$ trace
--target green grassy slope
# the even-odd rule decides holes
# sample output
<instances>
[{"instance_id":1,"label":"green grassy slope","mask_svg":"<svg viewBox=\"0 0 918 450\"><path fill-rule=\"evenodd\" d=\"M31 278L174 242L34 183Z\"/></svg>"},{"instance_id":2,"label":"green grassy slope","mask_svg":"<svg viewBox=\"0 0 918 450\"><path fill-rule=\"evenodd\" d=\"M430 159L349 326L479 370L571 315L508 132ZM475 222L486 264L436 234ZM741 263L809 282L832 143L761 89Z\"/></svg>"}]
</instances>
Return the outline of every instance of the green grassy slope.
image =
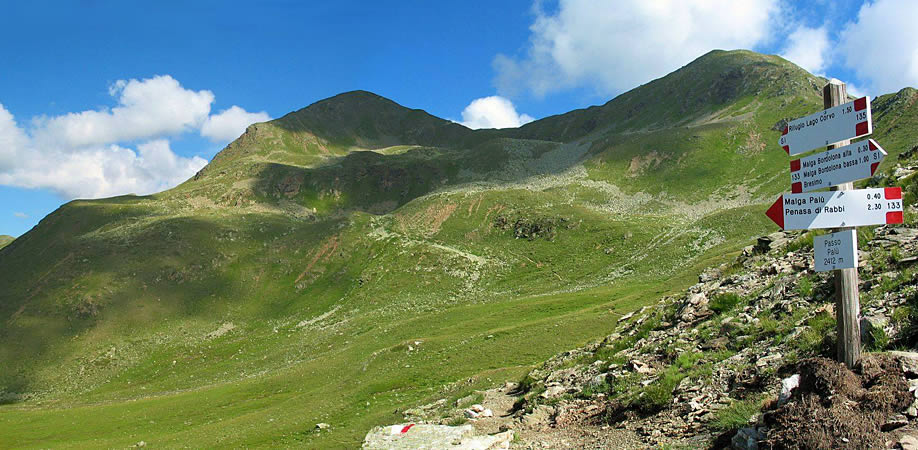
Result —
<instances>
[{"instance_id":1,"label":"green grassy slope","mask_svg":"<svg viewBox=\"0 0 918 450\"><path fill-rule=\"evenodd\" d=\"M365 92L346 93L267 123L253 125L194 178L172 190L152 196L69 202L0 253L0 446L121 447L141 441L160 446L355 446L370 426L400 420L399 410L519 376L553 354L609 332L619 316L693 283L700 270L748 245L750 238L773 229L761 207L786 187L787 156L776 146L778 121L820 108L819 80L780 58L744 52L713 52L675 73L616 98L604 106L545 119L515 130L470 130ZM912 137L901 127L918 116L911 102L891 105L875 125L886 149L897 153ZM313 432L316 422L331 423L331 431ZM634 106L629 117L608 106ZM676 86L690 87L670 103Z\"/></svg>"},{"instance_id":2,"label":"green grassy slope","mask_svg":"<svg viewBox=\"0 0 918 450\"><path fill-rule=\"evenodd\" d=\"M11 236L5 235L0 235L0 249L8 245L15 239Z\"/></svg>"}]
</instances>

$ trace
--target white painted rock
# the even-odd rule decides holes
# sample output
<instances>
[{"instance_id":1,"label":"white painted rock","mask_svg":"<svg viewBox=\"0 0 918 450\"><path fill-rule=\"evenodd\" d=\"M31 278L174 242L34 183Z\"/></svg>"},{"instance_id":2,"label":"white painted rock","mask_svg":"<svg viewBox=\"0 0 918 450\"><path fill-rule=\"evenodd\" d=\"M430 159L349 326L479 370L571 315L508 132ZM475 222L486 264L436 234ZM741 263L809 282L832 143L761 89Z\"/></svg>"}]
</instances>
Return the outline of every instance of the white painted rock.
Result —
<instances>
[{"instance_id":1,"label":"white painted rock","mask_svg":"<svg viewBox=\"0 0 918 450\"><path fill-rule=\"evenodd\" d=\"M400 424L398 425L374 427L366 436L362 448L378 450L387 449L409 449L426 450L441 449L474 450L508 449L513 437L513 431L508 431L492 435L477 435L471 425L466 425L455 427L443 425L413 424Z\"/></svg>"}]
</instances>

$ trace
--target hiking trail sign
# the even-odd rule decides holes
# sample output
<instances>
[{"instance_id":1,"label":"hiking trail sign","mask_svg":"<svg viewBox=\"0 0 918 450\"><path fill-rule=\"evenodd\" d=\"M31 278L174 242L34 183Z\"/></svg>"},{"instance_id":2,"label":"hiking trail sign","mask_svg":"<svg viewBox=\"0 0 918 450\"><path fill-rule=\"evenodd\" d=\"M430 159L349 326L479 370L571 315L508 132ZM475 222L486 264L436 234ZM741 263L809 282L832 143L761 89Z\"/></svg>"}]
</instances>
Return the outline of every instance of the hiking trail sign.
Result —
<instances>
[{"instance_id":1,"label":"hiking trail sign","mask_svg":"<svg viewBox=\"0 0 918 450\"><path fill-rule=\"evenodd\" d=\"M826 109L822 111L789 122L782 135L779 139L779 145L790 155L797 155L819 147L824 147L845 140L872 134L871 102L869 97L863 97L854 101Z\"/></svg>"},{"instance_id":2,"label":"hiking trail sign","mask_svg":"<svg viewBox=\"0 0 918 450\"><path fill-rule=\"evenodd\" d=\"M869 139L803 158L790 161L791 192L796 193L808 192L866 178L872 177L887 154L874 140Z\"/></svg>"},{"instance_id":3,"label":"hiking trail sign","mask_svg":"<svg viewBox=\"0 0 918 450\"><path fill-rule=\"evenodd\" d=\"M849 268L856 268L858 264L858 260L856 232L854 229L849 229L821 236L814 237L815 271L822 272L833 270Z\"/></svg>"},{"instance_id":4,"label":"hiking trail sign","mask_svg":"<svg viewBox=\"0 0 918 450\"><path fill-rule=\"evenodd\" d=\"M901 188L893 187L854 190L853 181L873 176L886 153L873 139L851 144L850 139L872 134L872 123L870 97L864 97L842 104L848 98L845 84L834 79L823 87L824 110L789 122L777 142L788 155L797 155L825 145L827 151L790 161L791 193L782 195L767 210L766 215L784 230L798 230L836 228L832 234L814 237L815 270L820 271L834 270L837 325L838 359L850 369L856 365L860 356L860 314L857 266L857 240L855 227L903 223L903 205ZM831 191L812 192L819 189L832 187Z\"/></svg>"},{"instance_id":5,"label":"hiking trail sign","mask_svg":"<svg viewBox=\"0 0 918 450\"><path fill-rule=\"evenodd\" d=\"M903 222L903 208L901 188L895 187L856 190L782 194L767 211L766 215L784 230L799 230L848 227L889 224L898 224Z\"/></svg>"}]
</instances>

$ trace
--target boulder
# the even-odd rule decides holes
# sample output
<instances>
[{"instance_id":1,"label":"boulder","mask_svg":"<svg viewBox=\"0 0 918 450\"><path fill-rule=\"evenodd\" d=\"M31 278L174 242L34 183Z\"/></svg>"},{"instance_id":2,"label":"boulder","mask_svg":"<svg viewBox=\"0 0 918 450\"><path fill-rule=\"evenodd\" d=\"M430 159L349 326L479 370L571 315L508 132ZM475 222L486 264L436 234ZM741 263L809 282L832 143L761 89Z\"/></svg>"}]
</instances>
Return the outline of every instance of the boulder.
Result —
<instances>
[{"instance_id":1,"label":"boulder","mask_svg":"<svg viewBox=\"0 0 918 450\"><path fill-rule=\"evenodd\" d=\"M417 424L400 424L396 425L375 427L365 437L362 449L439 449L446 448L458 450L475 450L508 449L513 437L513 431L507 431L493 435L478 435L471 425L456 426Z\"/></svg>"},{"instance_id":2,"label":"boulder","mask_svg":"<svg viewBox=\"0 0 918 450\"><path fill-rule=\"evenodd\" d=\"M755 253L767 253L770 251L783 247L789 243L790 239L786 233L782 232L777 232L765 236L759 237L755 246Z\"/></svg>"},{"instance_id":3,"label":"boulder","mask_svg":"<svg viewBox=\"0 0 918 450\"><path fill-rule=\"evenodd\" d=\"M779 394L778 403L779 406L787 402L792 394L793 390L799 386L800 378L800 374L795 374L791 376L782 380L781 385L781 390Z\"/></svg>"},{"instance_id":4,"label":"boulder","mask_svg":"<svg viewBox=\"0 0 918 450\"><path fill-rule=\"evenodd\" d=\"M887 324L887 318L875 316L865 316L860 319L860 326L861 340L862 344L868 347L874 345L874 336L881 332L885 332L885 328Z\"/></svg>"},{"instance_id":5,"label":"boulder","mask_svg":"<svg viewBox=\"0 0 918 450\"><path fill-rule=\"evenodd\" d=\"M551 423L556 412L554 407L547 405L540 405L535 407L531 413L524 416L522 420L522 424L527 427L533 429L537 429L549 426Z\"/></svg>"},{"instance_id":6,"label":"boulder","mask_svg":"<svg viewBox=\"0 0 918 450\"><path fill-rule=\"evenodd\" d=\"M904 450L918 450L918 437L910 434L907 434L902 436L899 440L899 446Z\"/></svg>"},{"instance_id":7,"label":"boulder","mask_svg":"<svg viewBox=\"0 0 918 450\"><path fill-rule=\"evenodd\" d=\"M746 428L742 428L735 434L731 440L731 448L738 450L758 450L758 442L766 437L754 427L746 427Z\"/></svg>"},{"instance_id":8,"label":"boulder","mask_svg":"<svg viewBox=\"0 0 918 450\"><path fill-rule=\"evenodd\" d=\"M914 352L896 351L891 351L890 353L899 363L901 369L905 374L907 378L918 378L918 353Z\"/></svg>"}]
</instances>

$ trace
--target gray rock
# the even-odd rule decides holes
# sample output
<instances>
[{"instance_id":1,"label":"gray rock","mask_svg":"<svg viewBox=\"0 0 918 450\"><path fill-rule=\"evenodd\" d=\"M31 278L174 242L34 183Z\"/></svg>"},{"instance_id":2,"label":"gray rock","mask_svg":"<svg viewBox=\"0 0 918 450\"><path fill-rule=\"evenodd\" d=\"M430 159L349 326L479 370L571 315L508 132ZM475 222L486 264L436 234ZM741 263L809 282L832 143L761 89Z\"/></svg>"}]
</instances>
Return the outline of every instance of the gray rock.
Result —
<instances>
[{"instance_id":1,"label":"gray rock","mask_svg":"<svg viewBox=\"0 0 918 450\"><path fill-rule=\"evenodd\" d=\"M901 167L895 169L893 176L894 177L898 180L900 180L909 176L915 173L915 170L911 170Z\"/></svg>"},{"instance_id":2,"label":"gray rock","mask_svg":"<svg viewBox=\"0 0 918 450\"><path fill-rule=\"evenodd\" d=\"M567 392L567 388L559 385L554 385L556 386L551 386L547 387L545 391L540 395L544 398L548 399L555 398L559 397Z\"/></svg>"},{"instance_id":3,"label":"gray rock","mask_svg":"<svg viewBox=\"0 0 918 450\"><path fill-rule=\"evenodd\" d=\"M396 425L375 427L365 437L362 449L410 449L429 450L446 448L460 450L475 450L504 449L508 448L513 438L513 431L507 431L493 435L477 435L471 425L466 425L455 427L443 425L411 424L400 424Z\"/></svg>"},{"instance_id":4,"label":"gray rock","mask_svg":"<svg viewBox=\"0 0 918 450\"><path fill-rule=\"evenodd\" d=\"M704 271L699 275L699 283L706 283L717 280L721 277L721 271L715 268L711 268Z\"/></svg>"},{"instance_id":5,"label":"gray rock","mask_svg":"<svg viewBox=\"0 0 918 450\"><path fill-rule=\"evenodd\" d=\"M591 387L596 387L602 385L606 380L606 375L604 374L600 374L593 377L589 380L588 385Z\"/></svg>"},{"instance_id":6,"label":"gray rock","mask_svg":"<svg viewBox=\"0 0 918 450\"><path fill-rule=\"evenodd\" d=\"M885 239L893 241L899 244L903 244L915 241L918 237L918 229L910 228L893 228L889 230L889 233L885 237Z\"/></svg>"},{"instance_id":7,"label":"gray rock","mask_svg":"<svg viewBox=\"0 0 918 450\"><path fill-rule=\"evenodd\" d=\"M739 430L731 440L731 448L738 450L758 450L758 442L765 437L755 428L751 427L747 427Z\"/></svg>"},{"instance_id":8,"label":"gray rock","mask_svg":"<svg viewBox=\"0 0 918 450\"><path fill-rule=\"evenodd\" d=\"M779 406L787 402L792 394L793 390L799 386L800 376L799 374L795 374L791 376L782 380L781 385L781 389L778 400L778 404Z\"/></svg>"},{"instance_id":9,"label":"gray rock","mask_svg":"<svg viewBox=\"0 0 918 450\"><path fill-rule=\"evenodd\" d=\"M910 434L906 434L900 438L898 443L900 447L904 450L918 450L918 437Z\"/></svg>"},{"instance_id":10,"label":"gray rock","mask_svg":"<svg viewBox=\"0 0 918 450\"><path fill-rule=\"evenodd\" d=\"M538 405L530 414L523 416L522 423L525 427L536 429L550 425L555 413L555 408L548 405Z\"/></svg>"},{"instance_id":11,"label":"gray rock","mask_svg":"<svg viewBox=\"0 0 918 450\"><path fill-rule=\"evenodd\" d=\"M768 253L768 252L785 246L790 240L786 233L782 232L777 232L765 236L759 237L755 249L755 253Z\"/></svg>"},{"instance_id":12,"label":"gray rock","mask_svg":"<svg viewBox=\"0 0 918 450\"><path fill-rule=\"evenodd\" d=\"M755 362L755 366L760 369L767 367L774 364L782 359L782 354L770 354L760 358Z\"/></svg>"},{"instance_id":13,"label":"gray rock","mask_svg":"<svg viewBox=\"0 0 918 450\"><path fill-rule=\"evenodd\" d=\"M652 367L645 363L639 360L634 359L630 363L632 368L636 373L647 375L655 373L655 371Z\"/></svg>"},{"instance_id":14,"label":"gray rock","mask_svg":"<svg viewBox=\"0 0 918 450\"><path fill-rule=\"evenodd\" d=\"M901 414L894 414L887 419L886 423L881 427L882 431L889 431L908 425L908 418Z\"/></svg>"},{"instance_id":15,"label":"gray rock","mask_svg":"<svg viewBox=\"0 0 918 450\"><path fill-rule=\"evenodd\" d=\"M918 378L918 353L914 352L894 351L888 352L897 359L902 370L908 378Z\"/></svg>"}]
</instances>

